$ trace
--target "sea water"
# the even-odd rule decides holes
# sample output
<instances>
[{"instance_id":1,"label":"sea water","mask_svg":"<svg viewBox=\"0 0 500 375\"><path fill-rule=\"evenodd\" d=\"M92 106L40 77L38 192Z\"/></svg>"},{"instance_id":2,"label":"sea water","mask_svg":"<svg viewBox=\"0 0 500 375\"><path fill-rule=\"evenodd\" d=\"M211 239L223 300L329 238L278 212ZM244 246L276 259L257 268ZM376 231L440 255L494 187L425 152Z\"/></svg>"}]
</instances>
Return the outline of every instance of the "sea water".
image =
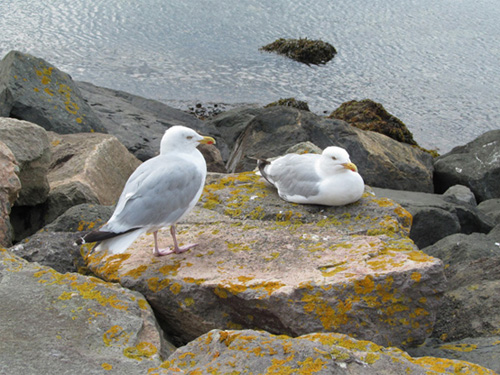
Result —
<instances>
[{"instance_id":1,"label":"sea water","mask_svg":"<svg viewBox=\"0 0 500 375\"><path fill-rule=\"evenodd\" d=\"M442 153L471 140L488 130L500 128L500 8L495 0L251 0L140 0L52 0L48 1L0 0L0 59L11 50L19 50L45 59L77 79L178 105L198 102L266 104L281 98L294 97L308 102L311 110L319 114L329 113L345 101L369 98L383 104L386 109L405 123L423 147L437 149ZM275 54L260 52L258 48L281 37L319 39L331 43L338 51L336 57L325 65L308 66Z\"/></svg>"}]
</instances>

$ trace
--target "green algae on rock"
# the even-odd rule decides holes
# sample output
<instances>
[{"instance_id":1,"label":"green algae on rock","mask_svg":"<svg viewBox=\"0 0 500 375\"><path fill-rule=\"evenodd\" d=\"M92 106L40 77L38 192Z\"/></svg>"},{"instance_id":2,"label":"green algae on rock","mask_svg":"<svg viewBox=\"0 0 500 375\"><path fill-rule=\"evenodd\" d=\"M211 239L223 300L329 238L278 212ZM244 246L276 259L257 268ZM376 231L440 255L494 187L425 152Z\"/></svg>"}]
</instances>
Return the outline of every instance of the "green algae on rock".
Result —
<instances>
[{"instance_id":1,"label":"green algae on rock","mask_svg":"<svg viewBox=\"0 0 500 375\"><path fill-rule=\"evenodd\" d=\"M311 40L306 38L294 39L288 39L280 38L273 42L260 48L260 50L281 54L299 62L309 64L325 64L333 58L337 52L335 48L329 43L318 40Z\"/></svg>"}]
</instances>

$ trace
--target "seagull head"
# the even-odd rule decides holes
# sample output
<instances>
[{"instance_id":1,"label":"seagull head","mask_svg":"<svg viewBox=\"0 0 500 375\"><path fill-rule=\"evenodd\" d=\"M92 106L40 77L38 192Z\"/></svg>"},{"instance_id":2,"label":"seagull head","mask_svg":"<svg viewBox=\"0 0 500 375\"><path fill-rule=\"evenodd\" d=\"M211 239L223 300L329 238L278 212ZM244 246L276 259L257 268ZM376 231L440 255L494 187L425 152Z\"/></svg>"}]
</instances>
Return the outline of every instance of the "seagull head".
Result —
<instances>
[{"instance_id":1,"label":"seagull head","mask_svg":"<svg viewBox=\"0 0 500 375\"><path fill-rule=\"evenodd\" d=\"M196 148L200 144L215 144L214 138L206 136L202 136L192 129L184 126L176 125L168 129L163 136L161 141L160 152L161 154L175 150L189 151Z\"/></svg>"},{"instance_id":2,"label":"seagull head","mask_svg":"<svg viewBox=\"0 0 500 375\"><path fill-rule=\"evenodd\" d=\"M330 174L331 173L338 173L342 171L349 170L354 172L358 172L356 165L350 161L349 153L345 149L335 146L331 146L324 149L321 155L320 167L324 173Z\"/></svg>"}]
</instances>

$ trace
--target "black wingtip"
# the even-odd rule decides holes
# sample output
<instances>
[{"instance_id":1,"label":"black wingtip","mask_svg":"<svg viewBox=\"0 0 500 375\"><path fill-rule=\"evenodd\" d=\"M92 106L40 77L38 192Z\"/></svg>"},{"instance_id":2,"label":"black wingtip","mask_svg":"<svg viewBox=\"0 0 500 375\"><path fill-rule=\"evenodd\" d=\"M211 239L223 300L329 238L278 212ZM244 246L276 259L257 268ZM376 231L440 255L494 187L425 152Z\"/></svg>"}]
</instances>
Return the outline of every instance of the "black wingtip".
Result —
<instances>
[{"instance_id":1,"label":"black wingtip","mask_svg":"<svg viewBox=\"0 0 500 375\"><path fill-rule=\"evenodd\" d=\"M265 167L269 165L271 162L267 160L263 159L257 159L257 165L259 170L262 177L271 184L274 184L270 180L268 176L265 171Z\"/></svg>"},{"instance_id":2,"label":"black wingtip","mask_svg":"<svg viewBox=\"0 0 500 375\"><path fill-rule=\"evenodd\" d=\"M78 238L75 242L77 245L81 245L87 243L101 242L121 235L128 233L139 228L132 228L128 230L120 233L105 231L98 231L100 230L89 232Z\"/></svg>"}]
</instances>

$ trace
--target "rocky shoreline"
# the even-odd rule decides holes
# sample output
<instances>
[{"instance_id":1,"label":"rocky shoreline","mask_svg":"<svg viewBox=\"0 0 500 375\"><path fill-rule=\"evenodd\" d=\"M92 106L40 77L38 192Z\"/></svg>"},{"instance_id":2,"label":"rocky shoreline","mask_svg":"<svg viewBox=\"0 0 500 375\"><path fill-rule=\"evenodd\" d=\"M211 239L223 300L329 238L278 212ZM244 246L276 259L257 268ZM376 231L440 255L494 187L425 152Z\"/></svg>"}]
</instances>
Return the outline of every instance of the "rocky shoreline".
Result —
<instances>
[{"instance_id":1,"label":"rocky shoreline","mask_svg":"<svg viewBox=\"0 0 500 375\"><path fill-rule=\"evenodd\" d=\"M2 302L0 309L0 373L174 374L215 373L311 373L396 374L453 373L492 374L500 371L500 145L500 130L493 130L439 157L376 132L356 128L343 121L287 106L223 108L196 106L186 112L149 99L72 80L70 76L41 59L13 51L0 61L0 295ZM73 245L77 236L106 222L128 176L140 163L156 154L165 129L179 123L216 138L217 145L202 148L210 172L202 198L179 229L182 240L199 242L198 247L178 256L154 258L151 253L151 236L144 235L124 255L89 254L90 247ZM276 157L307 141L322 149L333 144L347 149L367 184L362 200L342 208L287 204L254 173L256 157Z\"/></svg>"}]
</instances>

